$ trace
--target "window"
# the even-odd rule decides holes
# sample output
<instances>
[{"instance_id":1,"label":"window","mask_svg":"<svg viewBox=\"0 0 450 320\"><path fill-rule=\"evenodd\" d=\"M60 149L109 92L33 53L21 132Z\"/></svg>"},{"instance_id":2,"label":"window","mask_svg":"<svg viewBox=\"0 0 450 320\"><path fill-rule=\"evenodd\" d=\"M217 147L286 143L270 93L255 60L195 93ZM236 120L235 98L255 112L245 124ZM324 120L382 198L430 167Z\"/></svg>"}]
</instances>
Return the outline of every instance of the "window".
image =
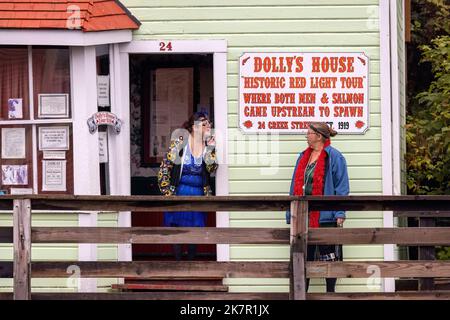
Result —
<instances>
[{"instance_id":1,"label":"window","mask_svg":"<svg viewBox=\"0 0 450 320\"><path fill-rule=\"evenodd\" d=\"M0 182L2 192L10 194L53 193L73 194L73 167L70 79L70 50L66 47L29 47L0 47L0 89L1 113L0 122L1 150L0 167L2 174Z\"/></svg>"},{"instance_id":2,"label":"window","mask_svg":"<svg viewBox=\"0 0 450 320\"><path fill-rule=\"evenodd\" d=\"M17 119L29 119L29 80L28 57L28 51L26 47L0 47L0 101L1 109L0 120Z\"/></svg>"}]
</instances>

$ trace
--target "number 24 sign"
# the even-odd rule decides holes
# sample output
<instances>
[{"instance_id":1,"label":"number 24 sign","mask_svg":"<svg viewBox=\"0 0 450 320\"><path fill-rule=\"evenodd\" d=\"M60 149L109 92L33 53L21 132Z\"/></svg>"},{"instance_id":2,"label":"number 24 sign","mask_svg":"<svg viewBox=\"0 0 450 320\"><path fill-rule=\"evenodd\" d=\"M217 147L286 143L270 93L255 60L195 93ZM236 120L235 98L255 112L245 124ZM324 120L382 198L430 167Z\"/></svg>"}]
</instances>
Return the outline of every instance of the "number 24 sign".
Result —
<instances>
[{"instance_id":1,"label":"number 24 sign","mask_svg":"<svg viewBox=\"0 0 450 320\"><path fill-rule=\"evenodd\" d=\"M160 42L159 45L159 51L165 52L166 51L172 51L172 42Z\"/></svg>"}]
</instances>

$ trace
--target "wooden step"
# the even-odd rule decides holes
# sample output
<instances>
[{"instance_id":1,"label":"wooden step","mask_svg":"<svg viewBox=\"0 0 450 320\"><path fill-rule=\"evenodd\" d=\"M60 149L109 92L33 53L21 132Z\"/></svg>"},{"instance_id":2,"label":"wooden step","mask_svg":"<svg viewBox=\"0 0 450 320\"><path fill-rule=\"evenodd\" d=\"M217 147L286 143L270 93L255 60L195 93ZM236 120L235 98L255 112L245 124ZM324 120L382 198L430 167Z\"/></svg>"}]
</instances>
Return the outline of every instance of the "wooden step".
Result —
<instances>
[{"instance_id":1,"label":"wooden step","mask_svg":"<svg viewBox=\"0 0 450 320\"><path fill-rule=\"evenodd\" d=\"M173 284L169 283L161 284L135 283L127 284L113 284L112 289L123 291L198 291L221 292L228 292L228 286L221 285L187 284Z\"/></svg>"},{"instance_id":2,"label":"wooden step","mask_svg":"<svg viewBox=\"0 0 450 320\"><path fill-rule=\"evenodd\" d=\"M113 284L111 289L122 291L198 291L221 292L228 292L228 286L223 286L223 278L176 278L156 279L134 278L126 278L124 284Z\"/></svg>"}]
</instances>

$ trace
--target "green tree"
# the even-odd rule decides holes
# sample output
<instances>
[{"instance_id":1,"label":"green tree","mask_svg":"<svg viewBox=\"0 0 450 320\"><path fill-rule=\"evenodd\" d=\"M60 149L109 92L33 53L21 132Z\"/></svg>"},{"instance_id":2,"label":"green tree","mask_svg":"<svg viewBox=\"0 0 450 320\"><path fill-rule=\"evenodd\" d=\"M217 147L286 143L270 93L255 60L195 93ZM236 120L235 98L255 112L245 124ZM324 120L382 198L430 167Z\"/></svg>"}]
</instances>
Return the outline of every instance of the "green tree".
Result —
<instances>
[{"instance_id":1,"label":"green tree","mask_svg":"<svg viewBox=\"0 0 450 320\"><path fill-rule=\"evenodd\" d=\"M406 157L408 194L450 194L450 152L449 148L450 136L450 109L449 105L450 85L450 6L449 0L412 0L411 25L411 41L407 46L408 79L407 90L407 124L406 129L407 151ZM440 247L436 248L437 259L450 260L450 247ZM450 226L450 219L437 219L437 225L444 226Z\"/></svg>"},{"instance_id":2,"label":"green tree","mask_svg":"<svg viewBox=\"0 0 450 320\"><path fill-rule=\"evenodd\" d=\"M407 113L413 114L424 107L417 102L416 95L421 92L427 90L430 84L433 80L433 74L431 68L431 63L422 61L422 55L421 46L430 44L432 39L450 34L450 6L448 0L411 0L411 40L407 45L407 70L408 74L407 91Z\"/></svg>"},{"instance_id":3,"label":"green tree","mask_svg":"<svg viewBox=\"0 0 450 320\"><path fill-rule=\"evenodd\" d=\"M413 194L450 194L450 103L450 36L440 36L431 41L431 45L423 45L419 48L423 51L422 62L429 62L435 79L430 84L427 91L421 92L416 95L417 105L413 113L407 116L406 136L407 142L407 152L406 157L408 173L407 182L409 192Z\"/></svg>"}]
</instances>

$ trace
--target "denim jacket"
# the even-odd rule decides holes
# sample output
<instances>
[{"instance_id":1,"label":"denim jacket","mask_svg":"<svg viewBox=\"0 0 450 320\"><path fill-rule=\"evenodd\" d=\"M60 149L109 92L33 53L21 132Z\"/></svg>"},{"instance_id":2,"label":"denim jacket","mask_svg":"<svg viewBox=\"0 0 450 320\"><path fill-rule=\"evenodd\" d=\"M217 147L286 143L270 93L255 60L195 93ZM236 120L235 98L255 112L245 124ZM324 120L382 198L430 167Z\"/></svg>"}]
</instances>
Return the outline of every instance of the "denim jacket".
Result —
<instances>
[{"instance_id":1,"label":"denim jacket","mask_svg":"<svg viewBox=\"0 0 450 320\"><path fill-rule=\"evenodd\" d=\"M349 194L349 181L346 161L343 155L336 149L330 146L329 146L324 149L327 154L325 169L324 190L324 195L341 195L345 196ZM337 218L345 218L345 211L320 211L319 223L335 223ZM303 155L303 151L299 156L293 173L290 190L290 195L294 195L295 174L299 162ZM286 213L286 221L289 225L291 216L289 209Z\"/></svg>"}]
</instances>

